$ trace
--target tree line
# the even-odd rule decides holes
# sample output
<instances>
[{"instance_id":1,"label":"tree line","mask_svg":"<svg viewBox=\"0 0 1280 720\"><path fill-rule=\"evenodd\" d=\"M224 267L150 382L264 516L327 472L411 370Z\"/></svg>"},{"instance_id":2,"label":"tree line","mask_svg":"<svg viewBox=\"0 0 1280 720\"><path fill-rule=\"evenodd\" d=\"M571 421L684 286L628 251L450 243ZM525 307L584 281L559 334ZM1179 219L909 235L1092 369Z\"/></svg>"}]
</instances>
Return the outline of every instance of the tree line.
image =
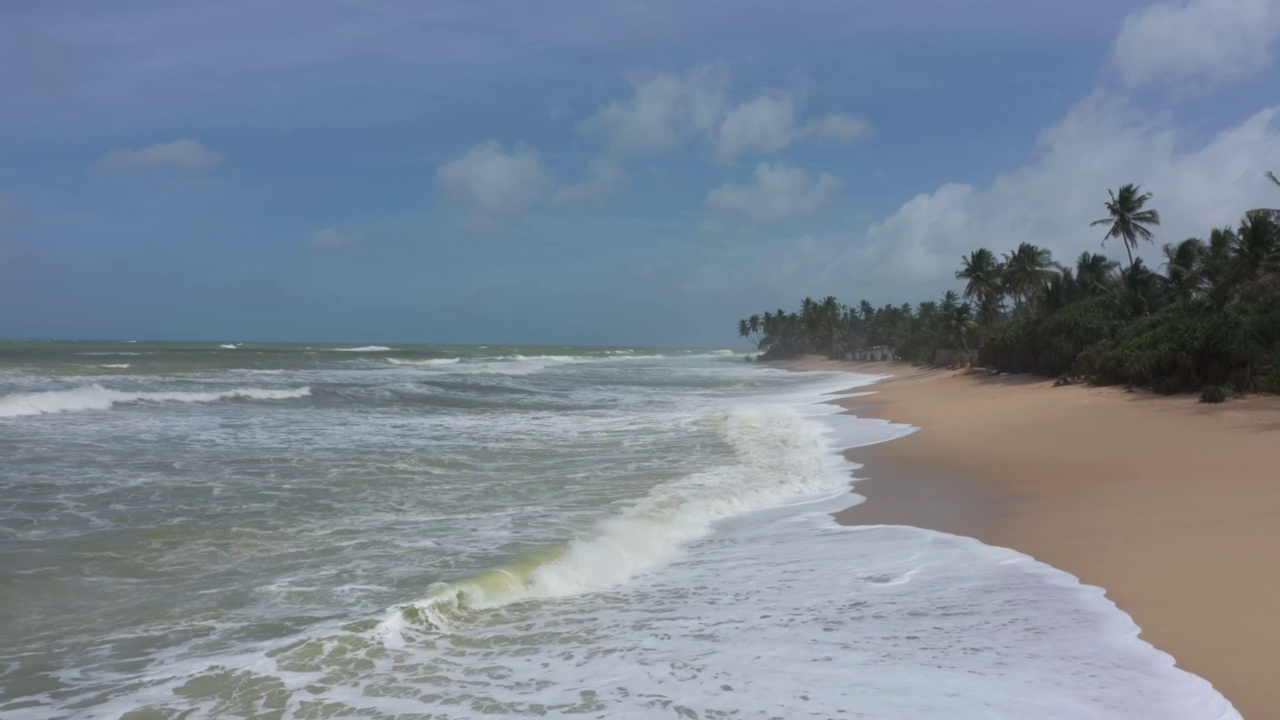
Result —
<instances>
[{"instance_id":1,"label":"tree line","mask_svg":"<svg viewBox=\"0 0 1280 720\"><path fill-rule=\"evenodd\" d=\"M1121 242L1126 255L1124 264L1100 253L1084 252L1071 263L1056 262L1049 250L1027 242L1001 255L982 247L963 257L955 276L966 283L962 293L947 291L940 300L875 308L865 300L851 307L832 297L803 300L798 311L771 310L738 321L738 335L754 342L766 360L818 353L837 360L865 347L892 346L898 359L932 365L941 350L956 351L991 371L1035 373L1071 382L1144 386L1163 393L1203 390L1205 399L1220 399L1232 392L1262 391L1280 393L1280 209L1259 209L1246 212L1237 226L1212 229L1207 236L1163 245L1161 266L1152 269L1133 253L1143 241L1154 243L1161 216L1150 206L1153 196L1132 183L1107 193L1106 216L1091 224L1104 229L1103 244ZM1280 179L1268 172L1267 178L1280 187Z\"/></svg>"}]
</instances>

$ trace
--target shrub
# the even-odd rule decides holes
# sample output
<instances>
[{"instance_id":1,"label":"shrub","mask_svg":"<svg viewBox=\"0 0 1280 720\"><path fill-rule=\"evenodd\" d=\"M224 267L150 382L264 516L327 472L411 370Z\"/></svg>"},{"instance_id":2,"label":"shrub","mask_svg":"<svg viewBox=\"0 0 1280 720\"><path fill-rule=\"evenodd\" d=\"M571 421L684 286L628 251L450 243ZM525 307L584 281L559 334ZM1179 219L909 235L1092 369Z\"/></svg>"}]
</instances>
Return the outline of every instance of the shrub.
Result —
<instances>
[{"instance_id":1,"label":"shrub","mask_svg":"<svg viewBox=\"0 0 1280 720\"><path fill-rule=\"evenodd\" d=\"M1200 402L1215 404L1224 402L1231 396L1231 392L1225 387L1218 385L1212 385L1204 388L1200 395Z\"/></svg>"},{"instance_id":2,"label":"shrub","mask_svg":"<svg viewBox=\"0 0 1280 720\"><path fill-rule=\"evenodd\" d=\"M1045 319L1034 330L1032 346L1035 352L1035 371L1046 376L1058 376L1068 372L1074 367L1080 354L1087 349L1114 336L1123 327L1128 316L1123 304L1111 296L1101 296L1069 305Z\"/></svg>"},{"instance_id":3,"label":"shrub","mask_svg":"<svg viewBox=\"0 0 1280 720\"><path fill-rule=\"evenodd\" d=\"M1164 394L1197 390L1208 385L1224 385L1239 391L1250 390L1258 363L1264 354L1256 333L1251 331L1245 312L1238 308L1219 312L1206 302L1172 305L1158 313L1141 319L1124 329L1112 340L1082 353L1077 362L1077 371L1093 378L1099 384L1123 383L1146 386Z\"/></svg>"}]
</instances>

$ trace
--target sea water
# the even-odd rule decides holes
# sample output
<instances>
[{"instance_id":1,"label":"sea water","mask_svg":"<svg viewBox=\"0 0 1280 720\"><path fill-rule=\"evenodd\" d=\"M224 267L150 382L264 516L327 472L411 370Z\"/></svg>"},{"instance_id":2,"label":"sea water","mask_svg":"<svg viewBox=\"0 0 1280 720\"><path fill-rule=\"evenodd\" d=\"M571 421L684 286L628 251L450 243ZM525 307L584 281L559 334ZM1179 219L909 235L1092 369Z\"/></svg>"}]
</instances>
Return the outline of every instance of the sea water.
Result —
<instances>
[{"instance_id":1,"label":"sea water","mask_svg":"<svg viewBox=\"0 0 1280 720\"><path fill-rule=\"evenodd\" d=\"M908 526L839 527L830 514L857 501L841 448L890 441L914 428L835 413L832 394L874 391L875 377L850 373L788 373L755 364L730 351L492 347L341 346L55 342L0 344L0 716L7 718L438 718L572 716L607 718L1236 718L1236 712L1210 685L1137 638L1138 627L1096 589L1013 551Z\"/></svg>"}]
</instances>

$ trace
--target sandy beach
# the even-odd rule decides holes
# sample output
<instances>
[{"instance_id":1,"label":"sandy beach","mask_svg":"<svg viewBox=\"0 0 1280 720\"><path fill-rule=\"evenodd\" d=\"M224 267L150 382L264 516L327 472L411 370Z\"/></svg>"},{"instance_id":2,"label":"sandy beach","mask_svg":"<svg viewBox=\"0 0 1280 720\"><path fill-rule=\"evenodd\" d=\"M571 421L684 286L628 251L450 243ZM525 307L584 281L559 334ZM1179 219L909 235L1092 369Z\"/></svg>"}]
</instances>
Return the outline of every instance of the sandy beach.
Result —
<instances>
[{"instance_id":1,"label":"sandy beach","mask_svg":"<svg viewBox=\"0 0 1280 720\"><path fill-rule=\"evenodd\" d=\"M839 369L895 376L875 386L876 394L841 401L852 413L914 424L923 429L907 438L850 452L850 458L864 465L857 488L869 501L840 515L841 523L914 525L976 537L990 544L1014 548L1106 589L1107 595L1136 620L1146 640L1174 656L1179 666L1212 682L1247 719L1269 717L1280 704L1280 622L1274 614L1280 587L1280 397L1242 398L1217 406L1200 404L1193 396L1166 397L1116 388L1058 387L1041 378L981 376L895 364L843 363L807 359L783 364L797 370Z\"/></svg>"}]
</instances>

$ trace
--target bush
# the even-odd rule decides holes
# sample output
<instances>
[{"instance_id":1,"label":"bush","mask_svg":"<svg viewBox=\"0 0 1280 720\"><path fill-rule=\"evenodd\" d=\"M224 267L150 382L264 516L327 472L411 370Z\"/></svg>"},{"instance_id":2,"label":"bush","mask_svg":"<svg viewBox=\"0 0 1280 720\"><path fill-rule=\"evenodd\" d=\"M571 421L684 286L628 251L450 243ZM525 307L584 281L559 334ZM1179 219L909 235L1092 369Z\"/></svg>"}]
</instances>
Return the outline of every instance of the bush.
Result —
<instances>
[{"instance_id":1,"label":"bush","mask_svg":"<svg viewBox=\"0 0 1280 720\"><path fill-rule=\"evenodd\" d=\"M1211 385L1222 385L1237 391L1248 391L1256 385L1258 368L1270 356L1259 332L1260 321L1249 306L1218 311L1205 301L1170 306L1158 313L1141 319L1124 329L1112 340L1098 345L1081 354L1077 363L1077 371L1092 378L1098 384L1124 383L1145 386L1164 394L1193 391Z\"/></svg>"},{"instance_id":2,"label":"bush","mask_svg":"<svg viewBox=\"0 0 1280 720\"><path fill-rule=\"evenodd\" d=\"M1226 388L1219 385L1212 385L1204 388L1200 395L1200 402L1215 404L1224 402L1231 396L1231 392Z\"/></svg>"},{"instance_id":3,"label":"bush","mask_svg":"<svg viewBox=\"0 0 1280 720\"><path fill-rule=\"evenodd\" d=\"M1101 296L1069 305L1045 319L1034 330L1032 347L1035 353L1035 372L1048 376L1059 376L1069 372L1075 365L1080 354L1089 348L1114 336L1124 325L1128 317L1125 306L1112 296Z\"/></svg>"}]
</instances>

